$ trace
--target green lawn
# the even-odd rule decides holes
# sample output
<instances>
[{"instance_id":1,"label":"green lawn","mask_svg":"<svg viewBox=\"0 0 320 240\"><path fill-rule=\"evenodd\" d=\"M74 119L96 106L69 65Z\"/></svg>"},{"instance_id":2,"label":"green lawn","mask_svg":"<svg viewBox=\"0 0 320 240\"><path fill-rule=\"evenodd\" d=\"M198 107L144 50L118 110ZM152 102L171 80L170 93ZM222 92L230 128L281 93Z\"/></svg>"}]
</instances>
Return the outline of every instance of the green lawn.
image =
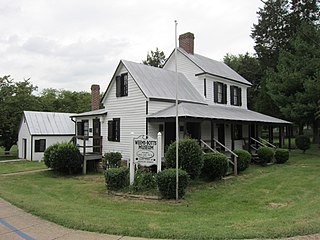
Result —
<instances>
[{"instance_id":1,"label":"green lawn","mask_svg":"<svg viewBox=\"0 0 320 240\"><path fill-rule=\"evenodd\" d=\"M43 162L36 162L24 161L21 161L17 162L10 162L0 163L0 174L11 173L27 171L42 169L43 169L47 168Z\"/></svg>"},{"instance_id":2,"label":"green lawn","mask_svg":"<svg viewBox=\"0 0 320 240\"><path fill-rule=\"evenodd\" d=\"M20 176L1 176L0 193L1 197L30 212L49 220L68 227L85 230L133 236L160 238L200 239L270 238L284 237L316 233L320 233L320 174L320 150L314 145L313 149L303 154L299 150L292 151L289 162L283 165L274 165L267 167L251 166L237 178L211 183L202 184L194 182L182 202L177 204L173 201L137 200L131 200L107 195L103 176L99 174L93 174L85 176L59 177L50 172L45 172Z\"/></svg>"}]
</instances>

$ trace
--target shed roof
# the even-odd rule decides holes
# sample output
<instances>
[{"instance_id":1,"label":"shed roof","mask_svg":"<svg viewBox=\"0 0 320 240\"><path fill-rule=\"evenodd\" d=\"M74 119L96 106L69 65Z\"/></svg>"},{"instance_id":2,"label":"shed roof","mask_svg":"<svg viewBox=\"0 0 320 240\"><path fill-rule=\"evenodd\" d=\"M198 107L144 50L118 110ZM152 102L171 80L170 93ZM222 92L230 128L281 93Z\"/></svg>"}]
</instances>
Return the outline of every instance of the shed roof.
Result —
<instances>
[{"instance_id":1,"label":"shed roof","mask_svg":"<svg viewBox=\"0 0 320 240\"><path fill-rule=\"evenodd\" d=\"M205 73L236 81L247 85L252 85L249 81L244 78L235 71L229 67L229 66L222 62L214 60L198 54L191 54L187 53L184 49L178 47L178 51L182 53L184 55L200 68L203 72L201 73Z\"/></svg>"},{"instance_id":2,"label":"shed roof","mask_svg":"<svg viewBox=\"0 0 320 240\"><path fill-rule=\"evenodd\" d=\"M29 129L31 135L74 135L74 124L70 118L73 113L69 113L47 112L25 111L24 112L24 116Z\"/></svg>"},{"instance_id":3,"label":"shed roof","mask_svg":"<svg viewBox=\"0 0 320 240\"><path fill-rule=\"evenodd\" d=\"M199 118L216 119L236 121L257 122L266 123L287 124L291 124L290 122L280 119L269 116L250 110L237 107L228 107L217 105L203 105L188 103L179 103L178 107L179 117L190 117ZM176 112L175 105L166 109L153 114L147 117L151 119L160 118L168 118L175 117Z\"/></svg>"},{"instance_id":4,"label":"shed roof","mask_svg":"<svg viewBox=\"0 0 320 240\"><path fill-rule=\"evenodd\" d=\"M176 73L172 71L162 69L146 65L140 63L136 63L124 60L121 60L146 97L151 98L162 99L175 100L176 96L175 86L176 82ZM204 99L199 92L195 89L191 83L182 73L178 73L179 85L179 100L182 101L201 103L205 103Z\"/></svg>"}]
</instances>

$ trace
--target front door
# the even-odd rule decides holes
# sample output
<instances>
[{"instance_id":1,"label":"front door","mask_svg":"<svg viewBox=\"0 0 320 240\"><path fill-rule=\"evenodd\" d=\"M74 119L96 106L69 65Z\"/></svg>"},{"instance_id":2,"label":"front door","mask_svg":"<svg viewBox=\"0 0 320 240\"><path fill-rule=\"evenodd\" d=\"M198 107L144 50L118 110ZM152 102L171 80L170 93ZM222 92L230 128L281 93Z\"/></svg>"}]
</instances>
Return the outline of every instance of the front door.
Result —
<instances>
[{"instance_id":1,"label":"front door","mask_svg":"<svg viewBox=\"0 0 320 240\"><path fill-rule=\"evenodd\" d=\"M187 125L187 134L186 132L187 136L188 136L194 139L200 140L201 138L201 134L200 123L190 122L188 122Z\"/></svg>"},{"instance_id":2,"label":"front door","mask_svg":"<svg viewBox=\"0 0 320 240\"><path fill-rule=\"evenodd\" d=\"M225 128L224 124L217 124L218 134L218 140L221 144L225 145ZM222 151L226 150L224 148L220 146L221 151Z\"/></svg>"},{"instance_id":3,"label":"front door","mask_svg":"<svg viewBox=\"0 0 320 240\"><path fill-rule=\"evenodd\" d=\"M26 159L27 157L27 139L23 139L23 159Z\"/></svg>"},{"instance_id":4,"label":"front door","mask_svg":"<svg viewBox=\"0 0 320 240\"><path fill-rule=\"evenodd\" d=\"M102 152L101 145L101 127L100 120L98 119L94 119L93 122L93 152L97 153L101 153Z\"/></svg>"}]
</instances>

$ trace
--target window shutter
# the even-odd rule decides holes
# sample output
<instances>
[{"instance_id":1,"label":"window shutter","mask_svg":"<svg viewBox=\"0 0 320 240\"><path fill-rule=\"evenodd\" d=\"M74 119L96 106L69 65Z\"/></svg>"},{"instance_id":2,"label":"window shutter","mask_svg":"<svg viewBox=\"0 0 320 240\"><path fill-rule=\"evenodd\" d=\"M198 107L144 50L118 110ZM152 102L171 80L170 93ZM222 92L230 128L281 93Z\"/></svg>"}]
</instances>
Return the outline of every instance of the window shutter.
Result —
<instances>
[{"instance_id":1,"label":"window shutter","mask_svg":"<svg viewBox=\"0 0 320 240\"><path fill-rule=\"evenodd\" d=\"M206 79L204 79L204 97L206 98L207 97L206 88Z\"/></svg>"},{"instance_id":2,"label":"window shutter","mask_svg":"<svg viewBox=\"0 0 320 240\"><path fill-rule=\"evenodd\" d=\"M122 84L122 89L123 93L122 91L122 96L128 96L128 74L123 74L122 77L122 81L121 81L123 85Z\"/></svg>"},{"instance_id":3,"label":"window shutter","mask_svg":"<svg viewBox=\"0 0 320 240\"><path fill-rule=\"evenodd\" d=\"M77 134L78 136L82 136L83 134L83 123L81 122L77 122Z\"/></svg>"},{"instance_id":4,"label":"window shutter","mask_svg":"<svg viewBox=\"0 0 320 240\"><path fill-rule=\"evenodd\" d=\"M230 86L230 95L231 105L234 105L234 86Z\"/></svg>"},{"instance_id":5,"label":"window shutter","mask_svg":"<svg viewBox=\"0 0 320 240\"><path fill-rule=\"evenodd\" d=\"M214 101L215 103L218 102L218 83L216 82L214 82Z\"/></svg>"},{"instance_id":6,"label":"window shutter","mask_svg":"<svg viewBox=\"0 0 320 240\"><path fill-rule=\"evenodd\" d=\"M114 126L113 132L114 130L114 141L120 142L120 119L113 119L114 124L113 128Z\"/></svg>"},{"instance_id":7,"label":"window shutter","mask_svg":"<svg viewBox=\"0 0 320 240\"><path fill-rule=\"evenodd\" d=\"M223 99L224 99L223 103L226 104L227 104L227 84L224 84L223 87Z\"/></svg>"},{"instance_id":8,"label":"window shutter","mask_svg":"<svg viewBox=\"0 0 320 240\"><path fill-rule=\"evenodd\" d=\"M120 76L116 76L116 97L120 97L121 95L121 77Z\"/></svg>"},{"instance_id":9,"label":"window shutter","mask_svg":"<svg viewBox=\"0 0 320 240\"><path fill-rule=\"evenodd\" d=\"M241 88L236 89L238 90L238 105L241 106L242 106L242 93Z\"/></svg>"},{"instance_id":10,"label":"window shutter","mask_svg":"<svg viewBox=\"0 0 320 240\"><path fill-rule=\"evenodd\" d=\"M113 139L113 121L108 121L108 141L112 141Z\"/></svg>"}]
</instances>

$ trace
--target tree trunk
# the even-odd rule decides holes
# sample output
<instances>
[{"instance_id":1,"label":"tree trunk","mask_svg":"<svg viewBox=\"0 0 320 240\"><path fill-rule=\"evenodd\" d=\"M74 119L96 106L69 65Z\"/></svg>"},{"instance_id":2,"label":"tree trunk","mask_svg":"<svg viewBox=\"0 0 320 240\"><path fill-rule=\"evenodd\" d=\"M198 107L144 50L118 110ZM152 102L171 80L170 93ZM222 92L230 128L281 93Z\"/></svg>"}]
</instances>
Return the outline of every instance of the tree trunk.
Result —
<instances>
[{"instance_id":1,"label":"tree trunk","mask_svg":"<svg viewBox=\"0 0 320 240\"><path fill-rule=\"evenodd\" d=\"M320 144L319 127L320 124L319 123L320 120L314 120L313 123L313 143L315 144L319 143L317 144Z\"/></svg>"}]
</instances>

